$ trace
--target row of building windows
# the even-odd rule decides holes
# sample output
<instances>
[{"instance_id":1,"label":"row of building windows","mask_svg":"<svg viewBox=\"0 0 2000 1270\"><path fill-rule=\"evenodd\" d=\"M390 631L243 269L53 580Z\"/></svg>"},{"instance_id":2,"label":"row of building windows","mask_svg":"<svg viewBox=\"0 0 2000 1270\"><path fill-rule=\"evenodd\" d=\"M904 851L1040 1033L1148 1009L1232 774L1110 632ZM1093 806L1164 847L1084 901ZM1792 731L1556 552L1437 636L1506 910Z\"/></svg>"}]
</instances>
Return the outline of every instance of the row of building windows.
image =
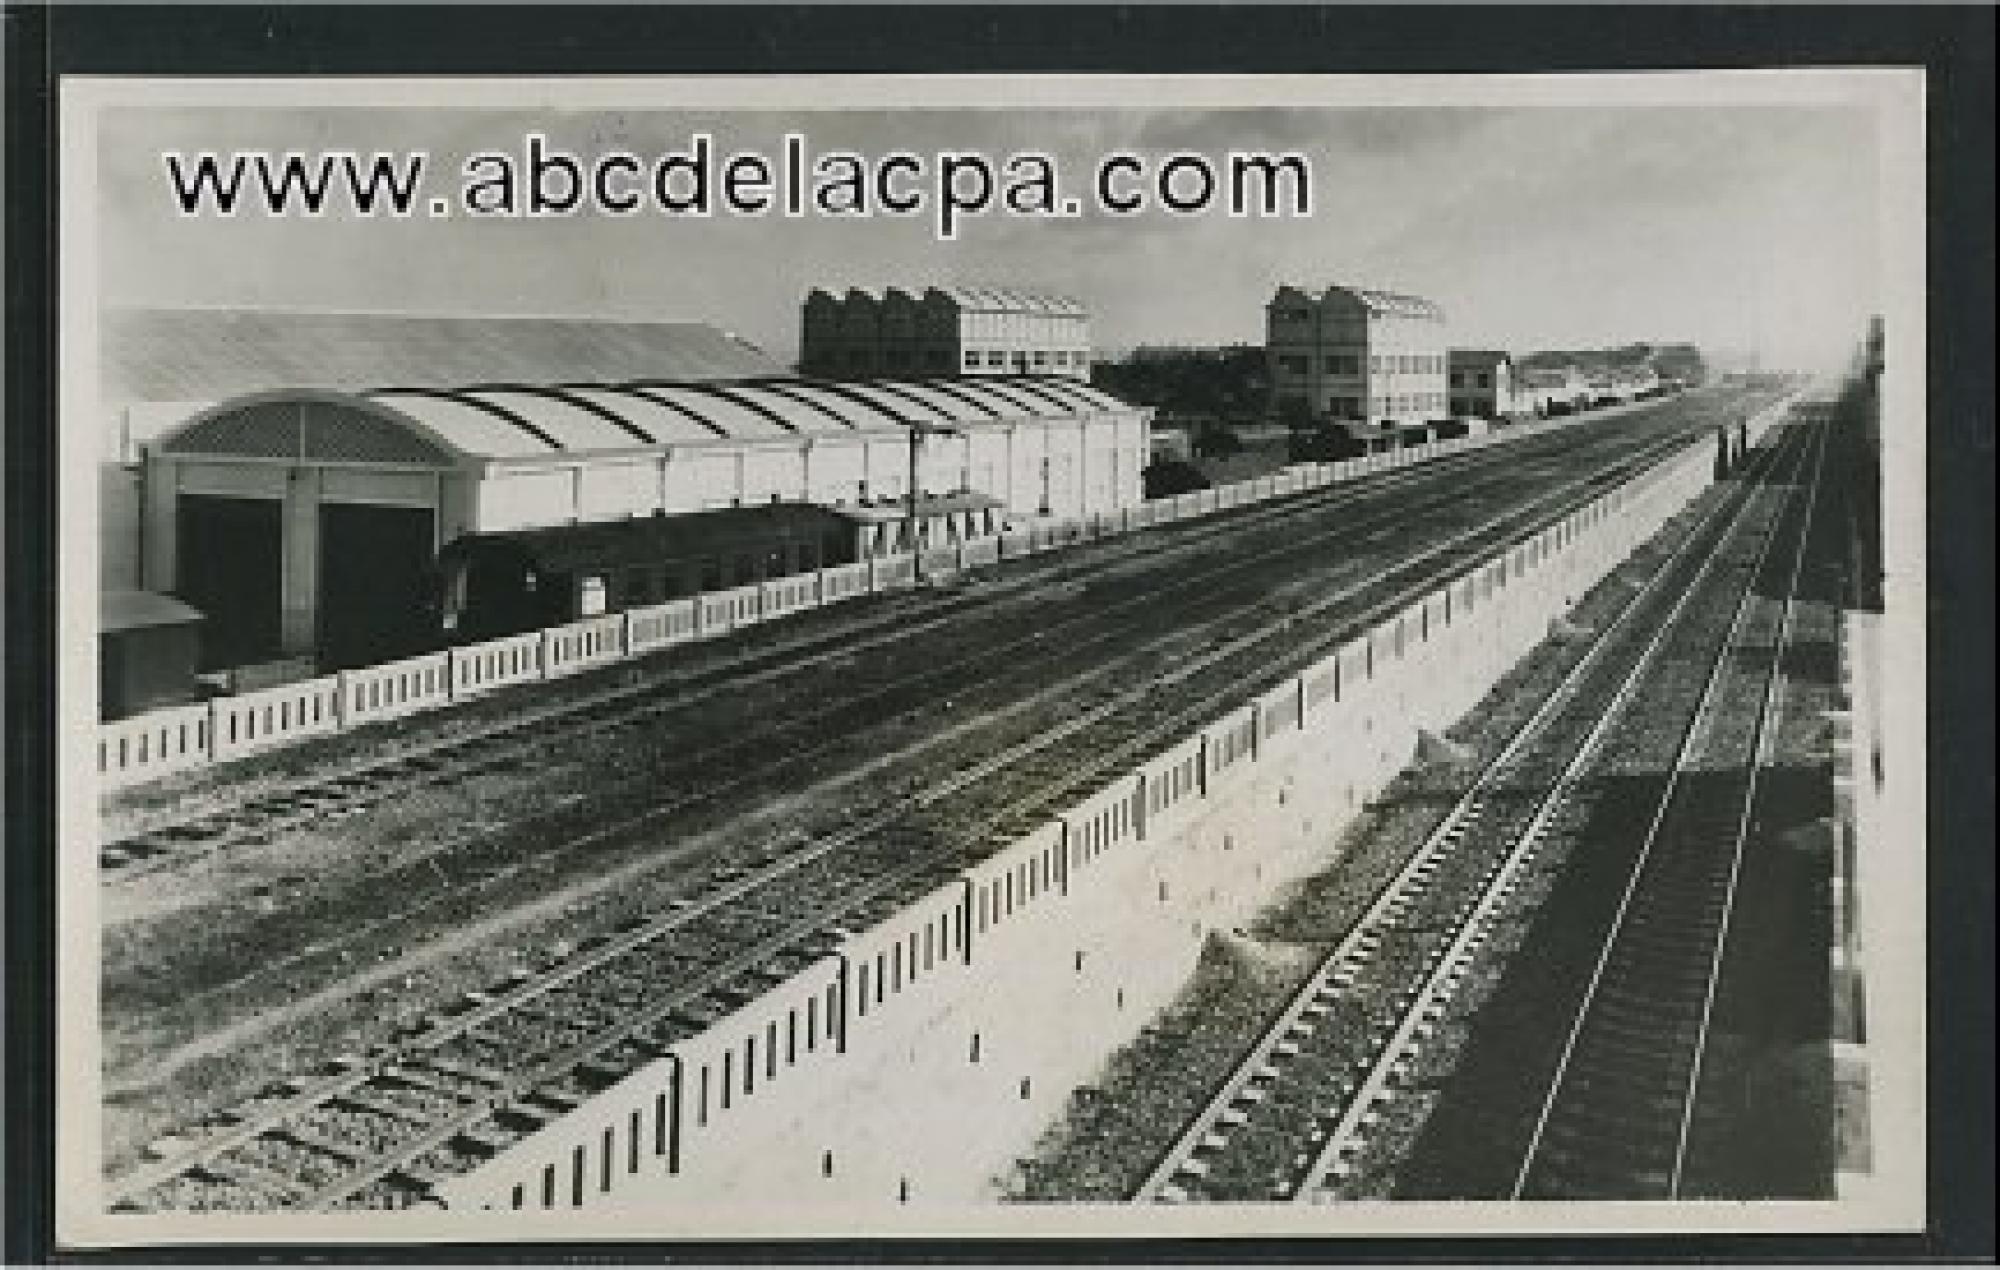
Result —
<instances>
[{"instance_id":1,"label":"row of building windows","mask_svg":"<svg viewBox=\"0 0 2000 1270\"><path fill-rule=\"evenodd\" d=\"M1349 332L1357 339L1362 338L1367 326L1365 319L1353 318L1324 318L1321 323L1322 330L1330 334ZM1309 309L1278 310L1274 317L1281 323L1309 323L1313 321L1313 311Z\"/></svg>"},{"instance_id":2,"label":"row of building windows","mask_svg":"<svg viewBox=\"0 0 2000 1270\"><path fill-rule=\"evenodd\" d=\"M1469 387L1487 388L1491 386L1492 375L1488 372L1482 371L1478 372L1456 371L1451 374L1451 386L1460 388Z\"/></svg>"},{"instance_id":3,"label":"row of building windows","mask_svg":"<svg viewBox=\"0 0 2000 1270\"><path fill-rule=\"evenodd\" d=\"M1005 350L993 349L989 350L966 350L963 355L963 366L969 369L982 367L1003 368L1008 365L1010 356L1026 360L1036 368L1057 367L1084 368L1089 358L1084 350L1035 350L1031 353L1025 352L1010 353Z\"/></svg>"},{"instance_id":4,"label":"row of building windows","mask_svg":"<svg viewBox=\"0 0 2000 1270\"><path fill-rule=\"evenodd\" d=\"M1370 373L1380 374L1391 373L1431 374L1444 372L1445 357L1425 354L1372 355L1368 360ZM1355 376L1362 374L1360 355L1336 354L1324 358L1325 373L1336 376ZM1310 358L1304 355L1282 354L1277 358L1280 370L1293 374L1307 374L1310 369Z\"/></svg>"},{"instance_id":5,"label":"row of building windows","mask_svg":"<svg viewBox=\"0 0 2000 1270\"><path fill-rule=\"evenodd\" d=\"M1377 373L1443 374L1446 369L1446 358L1442 355L1416 354L1377 355L1370 358L1371 370Z\"/></svg>"},{"instance_id":6,"label":"row of building windows","mask_svg":"<svg viewBox=\"0 0 2000 1270\"><path fill-rule=\"evenodd\" d=\"M1336 419L1360 419L1366 412L1379 416L1402 416L1442 409L1445 400L1442 394L1417 394L1397 395L1391 394L1368 398L1373 404L1372 411L1364 411L1364 398L1356 396L1331 396L1326 399L1327 414ZM1304 405L1303 398L1293 398L1300 403Z\"/></svg>"},{"instance_id":7,"label":"row of building windows","mask_svg":"<svg viewBox=\"0 0 2000 1270\"><path fill-rule=\"evenodd\" d=\"M1399 394L1374 397L1376 414L1403 415L1410 413L1441 410L1446 402L1443 394Z\"/></svg>"},{"instance_id":8,"label":"row of building windows","mask_svg":"<svg viewBox=\"0 0 2000 1270\"><path fill-rule=\"evenodd\" d=\"M1015 351L993 349L989 350L965 350L962 365L968 369L1018 367L1084 369L1088 364L1088 353L1083 349ZM880 366L892 371L922 369L943 372L951 369L950 351L946 349L917 350L891 347L880 354ZM877 352L864 348L851 348L841 355L821 351L807 359L808 366L855 370L871 370L877 367Z\"/></svg>"}]
</instances>

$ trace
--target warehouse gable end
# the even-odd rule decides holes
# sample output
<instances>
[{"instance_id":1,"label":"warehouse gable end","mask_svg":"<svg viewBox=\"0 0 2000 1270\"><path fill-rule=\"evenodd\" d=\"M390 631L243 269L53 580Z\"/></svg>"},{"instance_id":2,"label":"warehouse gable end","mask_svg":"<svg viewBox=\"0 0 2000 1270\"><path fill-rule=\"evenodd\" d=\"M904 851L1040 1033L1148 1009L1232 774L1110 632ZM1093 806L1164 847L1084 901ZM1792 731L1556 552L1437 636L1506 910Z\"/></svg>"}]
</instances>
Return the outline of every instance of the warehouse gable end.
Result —
<instances>
[{"instance_id":1,"label":"warehouse gable end","mask_svg":"<svg viewBox=\"0 0 2000 1270\"><path fill-rule=\"evenodd\" d=\"M152 447L158 454L185 457L209 456L254 457L322 463L375 463L454 468L466 458L465 451L409 415L371 399L336 393L278 392L230 400L201 413L157 439Z\"/></svg>"}]
</instances>

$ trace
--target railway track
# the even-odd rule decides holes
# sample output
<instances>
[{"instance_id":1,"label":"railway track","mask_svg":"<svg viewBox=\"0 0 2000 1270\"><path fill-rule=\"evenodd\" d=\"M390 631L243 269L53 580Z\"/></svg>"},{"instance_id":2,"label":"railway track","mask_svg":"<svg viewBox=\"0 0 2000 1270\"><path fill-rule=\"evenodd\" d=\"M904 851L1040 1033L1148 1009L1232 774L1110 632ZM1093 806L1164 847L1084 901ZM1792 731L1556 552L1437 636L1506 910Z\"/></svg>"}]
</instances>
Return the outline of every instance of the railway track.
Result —
<instances>
[{"instance_id":1,"label":"railway track","mask_svg":"<svg viewBox=\"0 0 2000 1270\"><path fill-rule=\"evenodd\" d=\"M1027 600L1044 588L1083 585L1129 570L1213 550L1213 537L1181 522L1094 545L1082 555L1036 556L1037 567L985 579L974 591L927 598L918 613L896 603L872 618L844 614L834 623L810 622L806 632L681 671L656 676L627 665L612 686L574 694L554 706L507 717L470 733L410 746L388 756L337 767L281 788L259 790L229 806L165 818L151 817L99 845L100 863L109 879L124 880L234 845L259 845L286 831L326 817L343 817L392 800L400 791L518 769L557 738L584 742L596 737L641 731L664 717L734 692L847 661L862 653L936 633L965 618ZM1217 525L1233 536L1265 528L1297 525L1335 509L1369 503L1454 471L1475 471L1494 462L1490 451L1447 457L1408 471L1392 471L1361 485L1311 493L1232 512ZM1386 535L1392 526L1378 523L1367 532Z\"/></svg>"},{"instance_id":2,"label":"railway track","mask_svg":"<svg viewBox=\"0 0 2000 1270\"><path fill-rule=\"evenodd\" d=\"M505 719L471 733L411 747L401 752L321 774L289 787L259 792L231 806L148 822L99 844L99 863L111 880L126 881L213 851L268 842L276 835L327 817L343 817L390 800L403 790L517 770L556 741L583 742L642 731L665 717L696 708L720 696L852 661L860 654L922 639L950 625L1025 601L1031 605L1046 588L1082 586L1139 566L1156 570L1163 561L1214 552L1212 536L1175 532L1184 522L1102 544L1082 558L1035 556L1043 567L984 582L975 590L928 598L920 613L898 604L879 616L848 620L714 662L663 684L659 676L622 674L616 687L583 693L552 708ZM1363 485L1323 490L1229 513L1225 528L1233 538L1302 525L1346 508L1363 509L1392 500L1394 493L1456 471L1471 473L1492 465L1492 455L1476 452L1434 461L1418 469L1393 471ZM1392 530L1401 516L1393 511L1359 526L1361 534ZM1232 571L1224 566L1175 584L1180 591ZM903 671L892 682L906 690L935 675ZM736 739L746 749L760 739L748 734ZM974 651L974 656L1013 651L1010 647Z\"/></svg>"},{"instance_id":3,"label":"railway track","mask_svg":"<svg viewBox=\"0 0 2000 1270\"><path fill-rule=\"evenodd\" d=\"M585 945L563 963L492 989L381 1050L212 1120L157 1160L113 1181L114 1197L136 1208L395 1206L423 1199L430 1182L469 1167L726 1011L820 955L844 926L864 926L1089 789L1102 774L1197 724L1208 693L1251 691L1344 637L1354 621L1275 658L1269 645L1299 635L1252 611L1250 630L1214 633L1215 645L1138 686L1079 701L1057 728L1034 723L989 758L806 843L773 843L766 854L737 861L686 902ZM1593 473L1459 533L1389 576L1372 580L1376 611L1387 611L1498 538L1516 538L1594 488ZM1308 620L1357 603L1358 586L1303 606L1290 619Z\"/></svg>"},{"instance_id":4,"label":"railway track","mask_svg":"<svg viewBox=\"0 0 2000 1270\"><path fill-rule=\"evenodd\" d=\"M942 649L919 666L846 667L832 690L786 684L789 696L828 705L743 708L716 720L689 719L666 738L637 738L588 770L584 815L570 799L552 797L497 829L478 813L445 822L419 850L387 854L360 877L324 883L311 909L268 909L239 921L237 937L180 945L169 928L141 943L120 934L114 965L145 965L144 976L106 982L106 1008L170 1044L199 1034L178 1021L210 1015L209 996L226 991L241 999L262 984L279 984L295 999L318 977L348 973L337 954L367 941L407 943L413 924L447 928L476 920L505 897L545 893L585 859L599 872L642 857L676 870L672 897L697 894L805 838L838 833L840 814L802 813L789 824L768 826L767 841L737 830L725 850L712 841L729 809L818 786L853 738L868 735L897 761L871 766L909 790L941 779L982 751L1033 731L1124 675L1149 678L1195 651L1229 619L1265 624L1277 618L1262 588L1280 567L1324 551L1316 536L1291 531L1255 558L1181 580L1179 611L1146 629L1148 610L1171 598L1142 578L1075 598L1081 616L1059 621L1026 613L976 633L976 641ZM1466 524L1481 482L1465 481L1427 505L1407 501L1367 523L1434 514L1440 524ZM1504 477L1529 490L1554 477L1562 462L1545 455L1537 466L1510 455ZM1044 685L1034 711L1022 711L1022 681ZM1377 579L1387 587L1433 563L1414 558L1399 575ZM238 950L248 941L265 951L254 966L244 966ZM957 722L927 738L919 733L946 712ZM985 667L1003 664L1015 673L994 677ZM1621 471L1649 454L1607 465ZM828 788L857 779L851 770ZM1106 655L1136 642L1127 656ZM1337 585L1339 567L1322 572Z\"/></svg>"},{"instance_id":5,"label":"railway track","mask_svg":"<svg viewBox=\"0 0 2000 1270\"><path fill-rule=\"evenodd\" d=\"M612 849L613 844L664 829L680 840L667 849L700 887L702 873L736 867L736 860L699 860L683 847L691 820L745 796L776 797L787 788L809 785L813 762L857 734L899 719L923 719L945 702L958 717L980 719L990 732L1019 714L1021 681L1051 685L1041 696L1087 695L1144 658L1164 659L1161 648L1197 649L1212 618L1269 621L1262 583L1289 563L1321 550L1311 535L1291 534L1259 554L1255 566L1232 562L1126 596L1090 596L1067 620L1039 620L1031 613L981 631L974 643L912 670L897 663L849 669L826 707L739 711L644 750L638 745L591 773L591 828L580 832L574 808L562 800L496 833L475 820L447 829L445 837L379 880L395 898L352 914L335 929L292 918L282 940L307 949L411 919L445 904L469 919L468 896L520 883L530 870L546 872L559 860ZM1157 632L1124 659L1106 653L1131 640L1137 618L1172 595L1184 597L1175 618L1178 631ZM156 960L153 968L183 985L173 1003L183 1009L202 991L185 986L213 980L217 968L181 961L169 966ZM249 973L267 978L293 974L295 958L278 953ZM930 770L913 772L906 784L921 785L948 773L957 761L945 753ZM231 983L244 976L232 949L217 948ZM1411 513L1407 504L1365 522L1391 524ZM986 676L982 666L1009 665L1013 677ZM1452 491L1453 500L1470 499L1480 488L1474 483ZM1405 560L1405 574L1430 564L1430 556ZM1532 468L1511 478L1531 485L1538 472ZM1024 719L1015 730L1032 730L1036 722ZM811 692L794 688L792 696L812 698Z\"/></svg>"},{"instance_id":6,"label":"railway track","mask_svg":"<svg viewBox=\"0 0 2000 1270\"><path fill-rule=\"evenodd\" d=\"M1825 444L1823 427L1815 437L1810 473L1784 511L1797 542L1787 551L1776 534L1736 610L1726 652L1709 674L1702 698L1584 994L1512 1189L1514 1198L1679 1198L1715 995L1721 976L1746 844L1752 832L1761 772L1768 761L1768 728L1778 696Z\"/></svg>"},{"instance_id":7,"label":"railway track","mask_svg":"<svg viewBox=\"0 0 2000 1270\"><path fill-rule=\"evenodd\" d=\"M1755 492L1742 492L1714 507L1640 592L1635 593L1553 692L1491 760L1262 1035L1143 1180L1134 1198L1157 1201L1309 1199L1337 1189L1362 1167L1399 1112L1396 1093L1415 1071L1503 916L1524 899L1524 882L1538 855L1578 827L1570 795L1607 751L1612 728L1639 689L1668 660L1669 636L1708 610L1690 601L1718 578L1737 578L1725 562L1769 540Z\"/></svg>"},{"instance_id":8,"label":"railway track","mask_svg":"<svg viewBox=\"0 0 2000 1270\"><path fill-rule=\"evenodd\" d=\"M1556 1195L1668 1198L1674 1195L1691 1082L1724 914L1767 694L1763 682L1747 694L1745 681L1777 663L1762 608L1787 580L1800 521L1809 513L1823 430L1791 429L1794 487L1772 486L1773 526L1760 555L1739 565L1740 583L1707 610L1717 654L1689 645L1663 669L1661 681L1622 730L1579 820L1586 824L1587 846L1553 862L1535 885L1547 893L1537 913L1520 915L1498 938L1514 946L1508 967L1468 1037L1458 1064L1395 1181L1396 1194L1421 1198L1529 1198ZM1631 1013L1640 1000L1651 1001L1643 1022Z\"/></svg>"}]
</instances>

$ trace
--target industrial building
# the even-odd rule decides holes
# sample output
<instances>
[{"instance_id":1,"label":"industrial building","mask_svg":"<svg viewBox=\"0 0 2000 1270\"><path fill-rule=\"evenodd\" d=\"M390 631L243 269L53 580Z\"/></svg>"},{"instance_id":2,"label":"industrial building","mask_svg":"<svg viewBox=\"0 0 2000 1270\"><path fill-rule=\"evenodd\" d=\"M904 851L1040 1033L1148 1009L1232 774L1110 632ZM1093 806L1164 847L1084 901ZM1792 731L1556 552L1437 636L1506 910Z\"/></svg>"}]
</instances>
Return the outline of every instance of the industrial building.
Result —
<instances>
[{"instance_id":1,"label":"industrial building","mask_svg":"<svg viewBox=\"0 0 2000 1270\"><path fill-rule=\"evenodd\" d=\"M387 385L443 389L471 383L559 381L614 382L641 378L708 379L783 374L784 367L755 346L713 327L693 322L625 321L563 317L480 317L227 308L187 309L112 307L102 314L99 329L101 587L109 590L141 587L143 446L224 401L277 388L361 392Z\"/></svg>"},{"instance_id":2,"label":"industrial building","mask_svg":"<svg viewBox=\"0 0 2000 1270\"><path fill-rule=\"evenodd\" d=\"M598 383L510 375L468 387L401 386L360 391L289 389L252 393L205 408L145 448L143 525L145 586L180 597L206 615L204 665L215 668L312 653L321 668L365 664L435 645L472 603L475 579L511 575L525 592L558 578L565 593L550 611L572 616L902 548L998 533L1006 523L1115 510L1141 501L1149 414L1071 381L1051 378L823 383L770 375L714 380L645 377ZM556 535L566 527L614 525L647 520L644 533ZM713 513L738 512L720 533ZM446 549L471 536L485 545Z\"/></svg>"},{"instance_id":3,"label":"industrial building","mask_svg":"<svg viewBox=\"0 0 2000 1270\"><path fill-rule=\"evenodd\" d=\"M1267 351L1270 361L1274 401L1281 415L1298 415L1370 429L1405 428L1440 420L1448 415L1446 321L1443 311L1428 299L1384 291L1334 285L1313 291L1285 284L1267 305Z\"/></svg>"},{"instance_id":4,"label":"industrial building","mask_svg":"<svg viewBox=\"0 0 2000 1270\"><path fill-rule=\"evenodd\" d=\"M807 375L841 379L924 376L998 377L1028 375L1088 380L1090 360L1089 314L1081 302L1071 297L999 287L928 287L924 289L894 287L853 287L841 292L817 287L807 296L802 313L800 370Z\"/></svg>"},{"instance_id":5,"label":"industrial building","mask_svg":"<svg viewBox=\"0 0 2000 1270\"><path fill-rule=\"evenodd\" d=\"M1516 412L1513 369L1510 355L1504 351L1452 349L1448 353L1449 389L1449 412L1454 418L1494 420Z\"/></svg>"}]
</instances>

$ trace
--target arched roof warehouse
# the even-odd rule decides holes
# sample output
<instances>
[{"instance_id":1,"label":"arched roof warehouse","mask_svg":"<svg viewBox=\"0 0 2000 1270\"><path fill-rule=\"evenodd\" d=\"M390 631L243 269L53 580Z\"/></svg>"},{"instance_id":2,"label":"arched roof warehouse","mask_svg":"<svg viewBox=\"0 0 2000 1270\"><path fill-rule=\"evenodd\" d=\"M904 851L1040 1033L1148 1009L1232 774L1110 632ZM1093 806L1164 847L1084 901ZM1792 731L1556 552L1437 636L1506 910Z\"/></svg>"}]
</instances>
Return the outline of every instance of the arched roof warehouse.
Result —
<instances>
[{"instance_id":1,"label":"arched roof warehouse","mask_svg":"<svg viewBox=\"0 0 2000 1270\"><path fill-rule=\"evenodd\" d=\"M404 387L356 393L306 392L258 394L221 403L159 439L155 449L161 455L215 455L448 466L461 462L625 454L634 451L908 432L909 428L962 430L1027 421L1060 422L1133 409L1104 393L1071 381L1047 379L918 380L848 383L762 378L711 382L640 381L622 384L490 384L456 388Z\"/></svg>"},{"instance_id":2,"label":"arched roof warehouse","mask_svg":"<svg viewBox=\"0 0 2000 1270\"><path fill-rule=\"evenodd\" d=\"M900 549L911 539L996 532L1011 519L1108 513L1141 499L1149 413L1076 382L1033 377L832 381L762 375L710 380L648 377L601 381L492 379L456 386L416 383L361 390L297 389L233 397L193 414L146 449L145 585L178 594L211 615L212 644L234 659L316 651L340 664L359 664L415 637L391 620L429 604L428 577L446 549L460 540L558 542L648 551L662 535L679 543L701 526L742 521L783 539L797 521L847 525L850 554Z\"/></svg>"}]
</instances>

